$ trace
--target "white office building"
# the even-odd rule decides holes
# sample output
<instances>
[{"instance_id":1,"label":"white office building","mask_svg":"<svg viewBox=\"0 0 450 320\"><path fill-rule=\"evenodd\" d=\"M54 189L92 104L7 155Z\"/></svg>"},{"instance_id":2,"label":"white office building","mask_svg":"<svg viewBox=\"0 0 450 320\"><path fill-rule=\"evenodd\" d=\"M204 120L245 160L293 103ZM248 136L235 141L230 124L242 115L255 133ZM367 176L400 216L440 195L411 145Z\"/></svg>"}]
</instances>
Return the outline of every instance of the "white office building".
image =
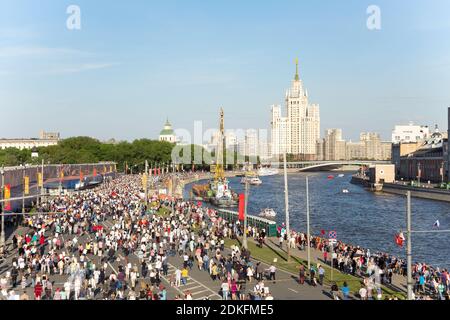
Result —
<instances>
[{"instance_id":1,"label":"white office building","mask_svg":"<svg viewBox=\"0 0 450 320\"><path fill-rule=\"evenodd\" d=\"M414 125L412 122L408 125L396 125L392 133L392 143L396 144L399 143L414 143L426 140L430 135L430 129L426 126Z\"/></svg>"},{"instance_id":2,"label":"white office building","mask_svg":"<svg viewBox=\"0 0 450 320\"><path fill-rule=\"evenodd\" d=\"M296 67L296 73L290 89L286 91L285 102L287 113L287 117L282 117L280 106L272 106L272 155L279 156L285 149L287 153L293 154L297 158L303 160L314 160L316 157L316 145L320 138L320 114L319 105L309 103L308 92L304 89L302 80L300 80L298 69L298 61Z\"/></svg>"},{"instance_id":3,"label":"white office building","mask_svg":"<svg viewBox=\"0 0 450 320\"><path fill-rule=\"evenodd\" d=\"M46 147L50 146L57 145L60 139L60 133L48 133L44 131L40 131L40 138L36 138L14 139L0 139L0 149L16 148L21 150L28 149L33 149L41 147Z\"/></svg>"}]
</instances>

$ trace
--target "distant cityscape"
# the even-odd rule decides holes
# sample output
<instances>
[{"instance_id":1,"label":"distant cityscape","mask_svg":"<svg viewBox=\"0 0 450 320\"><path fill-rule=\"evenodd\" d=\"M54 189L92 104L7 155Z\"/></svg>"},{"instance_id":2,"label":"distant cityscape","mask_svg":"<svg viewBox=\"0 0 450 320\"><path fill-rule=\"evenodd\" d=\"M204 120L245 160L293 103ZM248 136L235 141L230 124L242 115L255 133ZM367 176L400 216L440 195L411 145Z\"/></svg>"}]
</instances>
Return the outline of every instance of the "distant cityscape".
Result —
<instances>
[{"instance_id":1,"label":"distant cityscape","mask_svg":"<svg viewBox=\"0 0 450 320\"><path fill-rule=\"evenodd\" d=\"M281 105L271 105L271 113L270 130L244 129L241 135L232 130L227 130L225 134L225 149L255 159L263 163L278 162L285 151L289 156L290 161L329 161L362 160L391 161L395 166L395 179L413 180L421 178L433 182L442 182L448 180L449 174L448 132L439 130L437 126L432 130L427 126L411 123L394 127L390 141L383 141L377 132L361 132L359 141L344 140L342 128L325 129L323 138L320 137L320 112L318 104L310 104L307 90L304 86L299 74L299 67L297 61L295 75L290 88L286 90L285 97L286 116L283 116ZM39 138L15 139L0 139L0 149L15 148L22 150L57 145L61 138L59 132L46 132L42 130L39 134ZM186 145L190 143L177 136L168 118L160 133L158 140L180 145ZM218 132L211 136L210 141L201 146L210 152L217 148L219 136ZM118 142L114 138L102 143L114 144Z\"/></svg>"},{"instance_id":2,"label":"distant cityscape","mask_svg":"<svg viewBox=\"0 0 450 320\"><path fill-rule=\"evenodd\" d=\"M397 125L392 129L391 141L383 141L379 133L373 132L361 132L359 141L346 141L343 137L343 130L339 128L326 129L323 138L320 137L320 113L319 104L309 104L308 94L299 75L299 67L297 61L295 75L290 89L286 90L285 99L287 115L283 117L281 105L271 105L271 118L269 135L265 130L246 129L242 137L238 137L234 131L227 131L225 135L225 146L227 150L233 151L245 156L258 158L261 163L279 162L281 155L285 152L290 155L291 160L331 161L362 160L389 161L393 164L394 177L398 180L421 180L436 183L448 181L450 176L449 171L450 155L448 151L448 131L441 131L436 125L433 131L426 125L417 125L413 123ZM159 141L167 141L179 144L187 144L177 137L168 119L159 137ZM217 149L219 134L213 134L209 143L202 145L206 150L211 151ZM450 127L450 107L449 109L449 129Z\"/></svg>"}]
</instances>

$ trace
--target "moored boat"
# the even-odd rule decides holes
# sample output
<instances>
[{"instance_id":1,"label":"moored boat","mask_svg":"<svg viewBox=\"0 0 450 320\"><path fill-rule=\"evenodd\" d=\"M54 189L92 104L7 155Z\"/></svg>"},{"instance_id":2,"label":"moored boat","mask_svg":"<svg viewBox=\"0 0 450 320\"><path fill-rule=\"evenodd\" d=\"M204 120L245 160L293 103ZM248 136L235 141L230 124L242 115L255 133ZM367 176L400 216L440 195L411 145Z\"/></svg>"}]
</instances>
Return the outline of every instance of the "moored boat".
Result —
<instances>
[{"instance_id":1,"label":"moored boat","mask_svg":"<svg viewBox=\"0 0 450 320\"><path fill-rule=\"evenodd\" d=\"M267 168L263 167L258 170L258 176L268 176L277 175L279 172L279 170L275 168Z\"/></svg>"},{"instance_id":2,"label":"moored boat","mask_svg":"<svg viewBox=\"0 0 450 320\"><path fill-rule=\"evenodd\" d=\"M241 180L241 184L245 184L247 182L251 185L260 185L262 184L262 180L257 176L252 176L254 177L243 177Z\"/></svg>"},{"instance_id":3,"label":"moored boat","mask_svg":"<svg viewBox=\"0 0 450 320\"><path fill-rule=\"evenodd\" d=\"M266 208L262 210L259 215L261 217L269 219L275 219L277 214L273 209L269 208Z\"/></svg>"}]
</instances>

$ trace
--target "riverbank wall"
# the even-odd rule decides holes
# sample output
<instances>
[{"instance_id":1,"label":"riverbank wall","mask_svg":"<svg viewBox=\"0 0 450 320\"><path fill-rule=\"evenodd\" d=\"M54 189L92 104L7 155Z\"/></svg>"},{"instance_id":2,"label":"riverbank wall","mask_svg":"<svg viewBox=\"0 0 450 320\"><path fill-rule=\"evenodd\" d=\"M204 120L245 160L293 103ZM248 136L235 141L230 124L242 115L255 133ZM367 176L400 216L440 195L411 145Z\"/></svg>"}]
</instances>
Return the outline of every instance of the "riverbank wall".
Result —
<instances>
[{"instance_id":1,"label":"riverbank wall","mask_svg":"<svg viewBox=\"0 0 450 320\"><path fill-rule=\"evenodd\" d=\"M439 201L450 202L450 191L446 190L442 190L434 188L421 188L396 184L391 184L385 183L387 184L383 184L382 192L393 194L402 195L406 195L407 191L411 191L411 196L413 197L426 199Z\"/></svg>"},{"instance_id":2,"label":"riverbank wall","mask_svg":"<svg viewBox=\"0 0 450 320\"><path fill-rule=\"evenodd\" d=\"M419 187L415 187L407 185L403 185L395 183L384 183L380 192L399 195L406 196L407 191L411 191L411 195L412 197L445 202L450 202L450 190L445 190L434 188ZM355 175L351 178L351 183L360 185L370 190L370 191L374 191L368 179Z\"/></svg>"}]
</instances>

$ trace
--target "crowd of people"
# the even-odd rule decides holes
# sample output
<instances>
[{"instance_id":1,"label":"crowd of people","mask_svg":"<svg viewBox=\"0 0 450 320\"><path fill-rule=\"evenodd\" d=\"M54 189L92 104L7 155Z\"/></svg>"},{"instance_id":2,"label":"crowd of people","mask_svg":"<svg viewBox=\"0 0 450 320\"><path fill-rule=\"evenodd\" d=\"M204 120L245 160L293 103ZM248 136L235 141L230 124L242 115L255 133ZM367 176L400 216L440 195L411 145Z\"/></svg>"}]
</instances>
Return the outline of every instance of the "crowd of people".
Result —
<instances>
[{"instance_id":1,"label":"crowd of people","mask_svg":"<svg viewBox=\"0 0 450 320\"><path fill-rule=\"evenodd\" d=\"M318 236L311 236L309 244L305 233L291 231L291 236L287 236L285 228L281 227L278 234L280 244L285 243L293 248L297 248L304 251L308 245L312 248L322 253L323 262L344 273L363 278L363 284L358 293L359 297L364 300L371 299L376 295L378 299L382 296L381 285L394 287L393 278L395 274L406 278L407 268L406 260L400 258L383 252L372 252L359 246L348 245L341 241L330 243L329 240ZM412 266L412 274L414 283L413 290L414 298L418 300L426 300L433 299L450 300L450 275L447 269L443 268L435 268L429 265L422 263L414 263ZM313 266L308 274L312 275L310 281L312 284L317 283L315 276L320 268L320 263L317 267ZM346 283L341 289L341 298L348 299ZM304 272L300 270L300 275Z\"/></svg>"},{"instance_id":2,"label":"crowd of people","mask_svg":"<svg viewBox=\"0 0 450 320\"><path fill-rule=\"evenodd\" d=\"M251 259L250 253L235 246L230 250L225 250L225 239L241 235L243 231L239 223L229 223L218 216L215 210L202 207L200 203L171 198L159 198L155 193L146 204L140 177L129 175L105 182L97 188L54 197L41 202L37 210L47 214L30 214L23 219L21 231L17 232L12 239L14 254L10 270L0 277L1 296L5 299L37 300L92 299L144 299L148 300L193 299L192 294L188 291L170 298L162 279L168 279L166 284L179 290L188 280L190 270L194 267L208 274L213 281L220 283L220 295L224 300L274 299L264 280L275 280L276 269L273 264L266 270L260 263ZM363 284L357 295L362 299L371 299L375 296L381 298L381 284L393 286L393 274L406 276L406 263L403 259L379 252L371 253L370 250L337 241L334 245L322 237L312 236L308 242L306 234L292 231L288 237L285 227L281 226L278 233L280 244L303 250L309 245L323 254L323 263L330 265L344 273L360 276ZM425 264L417 263L413 265L414 291L417 299L448 299L450 291L450 276L447 269L434 268ZM307 270L300 266L298 282L303 285L308 274L310 285L323 285L325 270L320 263ZM336 284L331 284L331 293L336 299L349 297L349 287L345 282L340 289ZM249 225L247 232L262 247L266 237L265 231ZM168 271L168 260L178 255L184 261L171 275ZM172 178L170 173L164 177L154 176L151 183L158 184L163 179ZM192 178L188 172L176 176L180 181ZM120 260L117 270L111 265ZM165 211L160 208L170 208L175 212ZM29 297L29 288L34 290ZM53 278L64 279L59 282Z\"/></svg>"},{"instance_id":3,"label":"crowd of people","mask_svg":"<svg viewBox=\"0 0 450 320\"><path fill-rule=\"evenodd\" d=\"M260 264L254 264L248 253L236 247L227 253L224 246L224 237L233 237L236 230L234 226L216 215L214 210L203 208L198 204L180 199L160 198L154 195L146 205L140 177L136 176L122 176L112 181L108 181L95 189L76 192L54 197L42 202L36 210L46 214L31 214L22 220L22 227L13 237L13 256L11 269L0 278L1 296L5 299L67 300L103 299L107 300L130 299L162 300L173 299L192 300L192 294L188 291L173 297L169 297L165 285L180 289L188 280L189 271L194 267L209 273L213 281L221 282L220 296L224 299L242 300L253 299L274 299L264 281ZM168 273L168 260L178 255L184 261L172 274ZM253 288L248 287L253 278L256 284ZM161 208L174 208L173 213ZM168 279L167 283L163 283L162 278Z\"/></svg>"}]
</instances>

